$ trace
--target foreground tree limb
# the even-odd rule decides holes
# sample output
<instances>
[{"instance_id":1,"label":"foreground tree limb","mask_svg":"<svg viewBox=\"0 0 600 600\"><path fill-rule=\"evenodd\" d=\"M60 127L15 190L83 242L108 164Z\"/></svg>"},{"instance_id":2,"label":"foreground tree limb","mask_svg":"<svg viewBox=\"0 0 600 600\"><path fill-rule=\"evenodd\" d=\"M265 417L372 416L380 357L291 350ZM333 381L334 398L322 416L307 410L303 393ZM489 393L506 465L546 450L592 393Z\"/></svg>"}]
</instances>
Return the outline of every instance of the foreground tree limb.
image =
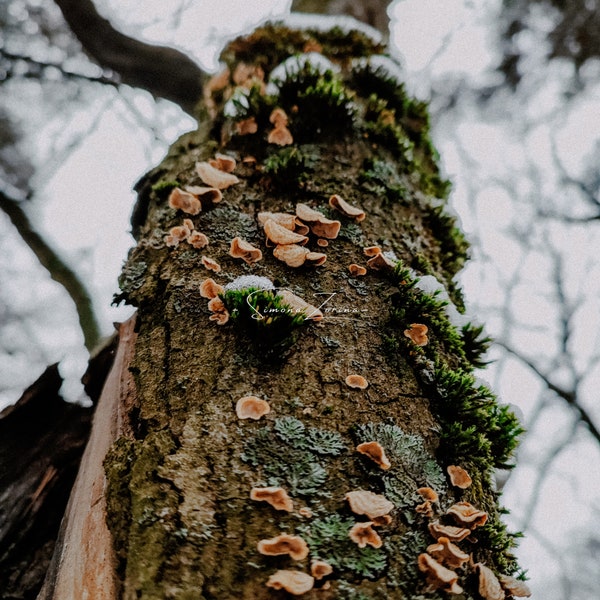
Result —
<instances>
[{"instance_id":1,"label":"foreground tree limb","mask_svg":"<svg viewBox=\"0 0 600 600\"><path fill-rule=\"evenodd\" d=\"M145 43L125 35L116 30L109 21L103 18L96 9L92 0L55 0L70 28L77 37L88 55L103 68L112 70L118 74L121 82L127 85L145 90L158 98L164 98L177 104L186 112L195 117L194 109L201 95L204 74L198 65L186 55L174 49Z\"/></svg>"}]
</instances>

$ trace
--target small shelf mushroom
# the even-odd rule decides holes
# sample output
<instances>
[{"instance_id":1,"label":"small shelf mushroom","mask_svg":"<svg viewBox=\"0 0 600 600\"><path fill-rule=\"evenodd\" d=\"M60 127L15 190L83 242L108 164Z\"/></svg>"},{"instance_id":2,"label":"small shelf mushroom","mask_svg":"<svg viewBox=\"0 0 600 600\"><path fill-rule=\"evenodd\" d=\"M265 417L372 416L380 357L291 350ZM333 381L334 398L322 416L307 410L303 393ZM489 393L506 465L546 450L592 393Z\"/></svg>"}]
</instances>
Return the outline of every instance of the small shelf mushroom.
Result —
<instances>
[{"instance_id":1,"label":"small shelf mushroom","mask_svg":"<svg viewBox=\"0 0 600 600\"><path fill-rule=\"evenodd\" d=\"M376 531L372 528L373 523L369 521L367 522L361 522L357 523L350 529L349 534L350 539L357 544L359 548L364 548L368 545L374 548L379 548L384 544Z\"/></svg>"},{"instance_id":2,"label":"small shelf mushroom","mask_svg":"<svg viewBox=\"0 0 600 600\"><path fill-rule=\"evenodd\" d=\"M486 600L504 600L506 595L498 579L491 569L481 563L476 563L474 566L479 578L478 580L479 584L478 589L480 596Z\"/></svg>"},{"instance_id":3,"label":"small shelf mushroom","mask_svg":"<svg viewBox=\"0 0 600 600\"><path fill-rule=\"evenodd\" d=\"M230 173L227 173L213 166L208 162L197 162L195 166L196 172L204 183L211 187L220 190L225 189L235 184L239 183L239 179L234 175Z\"/></svg>"},{"instance_id":4,"label":"small shelf mushroom","mask_svg":"<svg viewBox=\"0 0 600 600\"><path fill-rule=\"evenodd\" d=\"M334 572L333 571L333 567L328 563L322 560L317 559L313 559L310 566L311 574L315 580L320 580Z\"/></svg>"},{"instance_id":5,"label":"small shelf mushroom","mask_svg":"<svg viewBox=\"0 0 600 600\"><path fill-rule=\"evenodd\" d=\"M457 582L458 578L457 573L445 567L439 563L428 554L423 553L418 556L418 567L420 571L424 573L427 581L432 588L448 592L454 594L461 594L463 590Z\"/></svg>"},{"instance_id":6,"label":"small shelf mushroom","mask_svg":"<svg viewBox=\"0 0 600 600\"><path fill-rule=\"evenodd\" d=\"M168 199L168 203L171 208L181 210L186 213L192 215L196 215L201 212L202 208L200 200L193 194L176 187L171 192Z\"/></svg>"},{"instance_id":7,"label":"small shelf mushroom","mask_svg":"<svg viewBox=\"0 0 600 600\"><path fill-rule=\"evenodd\" d=\"M366 268L360 265L353 263L348 266L350 274L354 277L360 276L364 276L367 272Z\"/></svg>"},{"instance_id":8,"label":"small shelf mushroom","mask_svg":"<svg viewBox=\"0 0 600 600\"><path fill-rule=\"evenodd\" d=\"M302 560L308 556L309 550L307 543L301 537L286 534L282 534L274 538L261 540L257 543L257 549L261 554L271 556L288 555L295 560Z\"/></svg>"},{"instance_id":9,"label":"small shelf mushroom","mask_svg":"<svg viewBox=\"0 0 600 600\"><path fill-rule=\"evenodd\" d=\"M293 595L303 595L312 589L314 585L314 579L312 576L300 571L286 570L280 570L270 576L266 584L267 586L278 590L282 589Z\"/></svg>"},{"instance_id":10,"label":"small shelf mushroom","mask_svg":"<svg viewBox=\"0 0 600 600\"><path fill-rule=\"evenodd\" d=\"M221 271L221 267L216 261L209 257L202 255L201 260L202 263L205 268L216 273L217 273Z\"/></svg>"},{"instance_id":11,"label":"small shelf mushroom","mask_svg":"<svg viewBox=\"0 0 600 600\"><path fill-rule=\"evenodd\" d=\"M351 374L346 377L345 382L348 387L355 389L359 389L363 390L367 388L369 384L367 380L363 376L356 374Z\"/></svg>"},{"instance_id":12,"label":"small shelf mushroom","mask_svg":"<svg viewBox=\"0 0 600 600\"><path fill-rule=\"evenodd\" d=\"M329 205L347 217L353 218L356 222L360 222L364 220L366 216L365 212L361 209L351 205L338 195L335 194L330 197L329 201Z\"/></svg>"},{"instance_id":13,"label":"small shelf mushroom","mask_svg":"<svg viewBox=\"0 0 600 600\"><path fill-rule=\"evenodd\" d=\"M391 464L385 453L384 448L376 441L360 443L355 449L361 454L365 455L378 465L382 470L388 470L391 466Z\"/></svg>"},{"instance_id":14,"label":"small shelf mushroom","mask_svg":"<svg viewBox=\"0 0 600 600\"><path fill-rule=\"evenodd\" d=\"M460 502L455 504L448 509L447 514L453 517L459 526L471 529L474 529L485 524L488 518L488 514L487 513L476 508L468 502Z\"/></svg>"},{"instance_id":15,"label":"small shelf mushroom","mask_svg":"<svg viewBox=\"0 0 600 600\"><path fill-rule=\"evenodd\" d=\"M236 413L239 419L250 419L257 420L271 411L270 406L268 402L255 396L247 396L239 399L236 404Z\"/></svg>"},{"instance_id":16,"label":"small shelf mushroom","mask_svg":"<svg viewBox=\"0 0 600 600\"><path fill-rule=\"evenodd\" d=\"M460 568L469 560L470 556L469 554L464 552L449 540L448 538L440 537L435 544L432 544L427 547L427 553L429 554L436 560L445 566L452 569Z\"/></svg>"},{"instance_id":17,"label":"small shelf mushroom","mask_svg":"<svg viewBox=\"0 0 600 600\"><path fill-rule=\"evenodd\" d=\"M215 282L212 278L206 278L200 285L200 293L203 298L213 299L224 292L224 288L220 285Z\"/></svg>"},{"instance_id":18,"label":"small shelf mushroom","mask_svg":"<svg viewBox=\"0 0 600 600\"><path fill-rule=\"evenodd\" d=\"M461 541L470 535L471 531L470 529L453 526L449 526L440 524L439 521L435 521L430 523L428 528L431 535L437 540L441 537L445 537L453 542L457 542Z\"/></svg>"},{"instance_id":19,"label":"small shelf mushroom","mask_svg":"<svg viewBox=\"0 0 600 600\"><path fill-rule=\"evenodd\" d=\"M262 251L239 237L235 237L231 243L229 254L233 257L242 259L248 264L252 264L261 260L262 258Z\"/></svg>"},{"instance_id":20,"label":"small shelf mushroom","mask_svg":"<svg viewBox=\"0 0 600 600\"><path fill-rule=\"evenodd\" d=\"M415 345L420 346L426 346L429 340L427 334L428 328L425 324L414 323L410 324L408 328L403 331L404 335L412 341Z\"/></svg>"},{"instance_id":21,"label":"small shelf mushroom","mask_svg":"<svg viewBox=\"0 0 600 600\"><path fill-rule=\"evenodd\" d=\"M345 498L349 504L353 513L360 515L365 515L371 520L386 515L393 510L394 506L385 496L365 490L357 490L346 493Z\"/></svg>"},{"instance_id":22,"label":"small shelf mushroom","mask_svg":"<svg viewBox=\"0 0 600 600\"><path fill-rule=\"evenodd\" d=\"M289 512L293 512L293 502L286 490L280 487L273 487L251 488L250 497L253 500L266 502L277 510Z\"/></svg>"},{"instance_id":23,"label":"small shelf mushroom","mask_svg":"<svg viewBox=\"0 0 600 600\"><path fill-rule=\"evenodd\" d=\"M446 470L449 475L450 479L452 485L461 489L467 489L472 483L472 479L469 475L467 471L461 467L456 465L449 465Z\"/></svg>"}]
</instances>

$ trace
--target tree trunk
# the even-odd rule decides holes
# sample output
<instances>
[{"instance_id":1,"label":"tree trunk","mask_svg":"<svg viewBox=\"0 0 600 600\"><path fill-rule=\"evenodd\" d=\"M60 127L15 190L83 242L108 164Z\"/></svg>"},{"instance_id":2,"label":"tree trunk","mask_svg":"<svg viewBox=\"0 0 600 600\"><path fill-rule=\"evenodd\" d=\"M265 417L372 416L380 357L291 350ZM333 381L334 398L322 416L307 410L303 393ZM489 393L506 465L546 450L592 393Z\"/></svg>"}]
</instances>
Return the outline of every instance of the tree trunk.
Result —
<instances>
[{"instance_id":1,"label":"tree trunk","mask_svg":"<svg viewBox=\"0 0 600 600\"><path fill-rule=\"evenodd\" d=\"M264 27L231 43L222 55L230 70L207 85L199 130L183 136L160 165L138 184L139 201L134 215L135 246L121 275L122 298L137 307L137 337L128 369L133 376L135 392L113 392L122 401L120 434L104 458L105 495L99 504L104 507L115 550L117 591L104 597L167 599L279 598L277 571L310 573L317 558L334 568L304 598L419 598L429 588L416 560L434 540L428 528L436 520L455 523L445 512L459 500L471 503L480 510L480 528L458 545L497 573L513 573L512 539L500 522L491 470L506 465L520 430L514 417L470 374L486 344L471 325L454 325L440 294L423 290L435 276L460 310L461 296L452 280L466 258L467 244L444 208L449 185L439 176L425 106L404 94L397 65L381 54L386 50L364 32L311 28L294 31L283 25ZM264 212L295 214L299 202L326 215L319 220L314 215L303 218L311 228L302 267L287 266L267 244L257 214ZM235 174L240 181L223 190L223 201L201 200L201 213L187 214L174 208L174 188L204 185L200 180L196 164L212 159L217 151L238 158ZM377 493L393 505L391 522L371 505L363 514L351 504L353 490ZM268 402L270 412L259 419L239 419L239 399L252 396ZM194 229L207 235L210 244L199 250L170 230L190 218ZM293 502L279 507L251 498L251 489L281 487ZM232 240L238 236L262 251L262 260L248 262L230 255ZM478 597L472 562L458 569L461 598ZM469 470L473 484L464 490L451 485L445 469L453 463ZM302 538L289 542L282 555L266 555L268 544L257 543L284 533ZM342 214L328 203L334 194L366 212ZM289 291L318 308L324 317L318 321L312 308L296 314ZM210 276L225 289L209 305L210 285L201 286ZM419 488L433 488L440 500L427 502ZM363 249L377 245L387 253L368 258ZM357 543L348 536L358 522L364 531ZM95 543L94 537L79 539L76 553ZM272 240L291 235L268 226ZM349 271L350 264L367 267L366 276ZM206 257L219 263L221 270L212 274ZM339 236L326 220L341 221ZM383 447L387 459L367 453ZM67 564L67 578L81 577ZM294 53L313 52L280 64ZM94 452L97 465L104 453L98 448ZM289 555L289 543L302 547Z\"/></svg>"}]
</instances>

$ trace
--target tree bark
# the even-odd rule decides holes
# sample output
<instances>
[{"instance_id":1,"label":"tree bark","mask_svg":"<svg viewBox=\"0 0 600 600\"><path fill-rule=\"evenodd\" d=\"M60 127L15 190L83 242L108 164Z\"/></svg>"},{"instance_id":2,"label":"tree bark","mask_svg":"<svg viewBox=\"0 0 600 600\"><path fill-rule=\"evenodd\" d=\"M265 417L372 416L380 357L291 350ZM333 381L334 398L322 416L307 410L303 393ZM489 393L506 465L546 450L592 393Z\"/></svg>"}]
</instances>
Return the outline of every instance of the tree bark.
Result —
<instances>
[{"instance_id":1,"label":"tree bark","mask_svg":"<svg viewBox=\"0 0 600 600\"><path fill-rule=\"evenodd\" d=\"M435 518L449 523L448 508L458 501L469 501L483 512L486 523L459 545L496 572L513 572L512 539L501 524L490 473L509 461L519 429L515 420L471 374L483 346L473 328L454 325L441 298L418 287L417 276L436 276L459 308L463 304L453 279L466 257L466 242L443 206L449 187L438 172L425 106L406 96L397 77L398 67L382 55L385 49L359 31L294 30L268 25L231 43L221 56L230 70L209 84L200 128L176 141L164 162L141 181L134 223L137 241L121 276L122 298L137 306L136 338L129 361L124 358L115 381L127 381L126 392L112 385L106 390L126 426L105 425L98 433L103 442L88 449L92 481L105 495L74 496L64 530L74 535L65 545L85 564L95 530L80 532L76 514L93 506L105 515L115 551L115 587L102 597L132 599L254 599L284 597L271 586L277 570L309 573L312 560L321 559L334 571L304 598L419 598L429 587L416 562L433 540L428 529ZM338 235L322 233L309 217L311 261L326 253L324 265L291 267L275 257L258 222L259 211L294 214L302 202L342 225ZM238 183L224 190L221 203L202 201L202 212L186 215L168 200L173 189L202 185L196 164L211 159L217 151L236 157ZM368 518L351 509L347 494L360 489L385 497L393 506L391 522L376 526L382 543L358 544L349 537L350 529ZM258 551L257 542L285 533L303 538L310 556L268 556ZM293 501L293 510L280 510L250 498L252 488L282 487ZM166 244L170 228L182 226L185 217L210 243L199 251L186 242ZM319 323L294 312L279 293L283 287L322 309L324 317ZM258 420L238 418L238 400L250 396L269 402L270 412ZM231 255L232 240L239 236L263 252L262 260L246 262ZM453 463L468 469L474 482L466 491L450 485L445 469ZM327 202L336 194L365 211L365 219L341 214ZM88 581L73 563L57 561L56 581ZM385 450L391 468L357 451L358 445L374 441ZM465 566L460 578L464 599L477 596L474 567ZM375 245L388 252L369 262L364 277L350 272L350 264L366 265L365 249ZM274 70L292 55L309 51L323 56L311 66L298 59ZM206 281L210 275L224 288L208 309ZM428 508L417 489L433 488L440 498ZM274 144L273 129L294 139ZM48 585L43 600L64 598ZM207 257L222 267L217 274L207 270ZM426 338L414 337L420 325L428 326ZM275 128L275 107L286 114Z\"/></svg>"}]
</instances>

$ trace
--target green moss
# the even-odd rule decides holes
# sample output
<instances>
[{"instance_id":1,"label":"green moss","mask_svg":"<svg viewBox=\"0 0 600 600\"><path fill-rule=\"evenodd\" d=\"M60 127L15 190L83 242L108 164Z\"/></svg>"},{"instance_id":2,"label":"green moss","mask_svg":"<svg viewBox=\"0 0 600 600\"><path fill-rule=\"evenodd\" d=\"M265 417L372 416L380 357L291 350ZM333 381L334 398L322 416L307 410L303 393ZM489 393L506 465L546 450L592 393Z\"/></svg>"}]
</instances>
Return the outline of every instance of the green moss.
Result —
<instances>
[{"instance_id":1,"label":"green moss","mask_svg":"<svg viewBox=\"0 0 600 600\"><path fill-rule=\"evenodd\" d=\"M152 185L151 189L160 199L165 199L173 189L182 185L176 180L162 180Z\"/></svg>"},{"instance_id":2,"label":"green moss","mask_svg":"<svg viewBox=\"0 0 600 600\"><path fill-rule=\"evenodd\" d=\"M361 182L366 190L386 199L391 202L405 202L408 196L408 191L399 175L396 165L389 161L376 158L370 158L365 160L360 178Z\"/></svg>"},{"instance_id":3,"label":"green moss","mask_svg":"<svg viewBox=\"0 0 600 600\"><path fill-rule=\"evenodd\" d=\"M490 363L482 358L487 352L492 341L490 337L485 335L483 325L476 325L468 323L461 328L461 332L463 343L464 352L467 359L475 368L483 368Z\"/></svg>"},{"instance_id":4,"label":"green moss","mask_svg":"<svg viewBox=\"0 0 600 600\"><path fill-rule=\"evenodd\" d=\"M274 183L288 187L294 183L301 184L308 179L319 159L320 155L318 146L310 145L303 145L299 146L294 146L272 151L267 157L264 163L264 173L270 175Z\"/></svg>"},{"instance_id":5,"label":"green moss","mask_svg":"<svg viewBox=\"0 0 600 600\"><path fill-rule=\"evenodd\" d=\"M355 524L355 520L351 517L345 517L336 513L322 518L316 518L308 525L299 528L309 546L312 557L321 559L332 565L336 572L360 578L376 579L387 567L387 557L384 548L376 549L369 546L361 548L349 538L349 531Z\"/></svg>"}]
</instances>

